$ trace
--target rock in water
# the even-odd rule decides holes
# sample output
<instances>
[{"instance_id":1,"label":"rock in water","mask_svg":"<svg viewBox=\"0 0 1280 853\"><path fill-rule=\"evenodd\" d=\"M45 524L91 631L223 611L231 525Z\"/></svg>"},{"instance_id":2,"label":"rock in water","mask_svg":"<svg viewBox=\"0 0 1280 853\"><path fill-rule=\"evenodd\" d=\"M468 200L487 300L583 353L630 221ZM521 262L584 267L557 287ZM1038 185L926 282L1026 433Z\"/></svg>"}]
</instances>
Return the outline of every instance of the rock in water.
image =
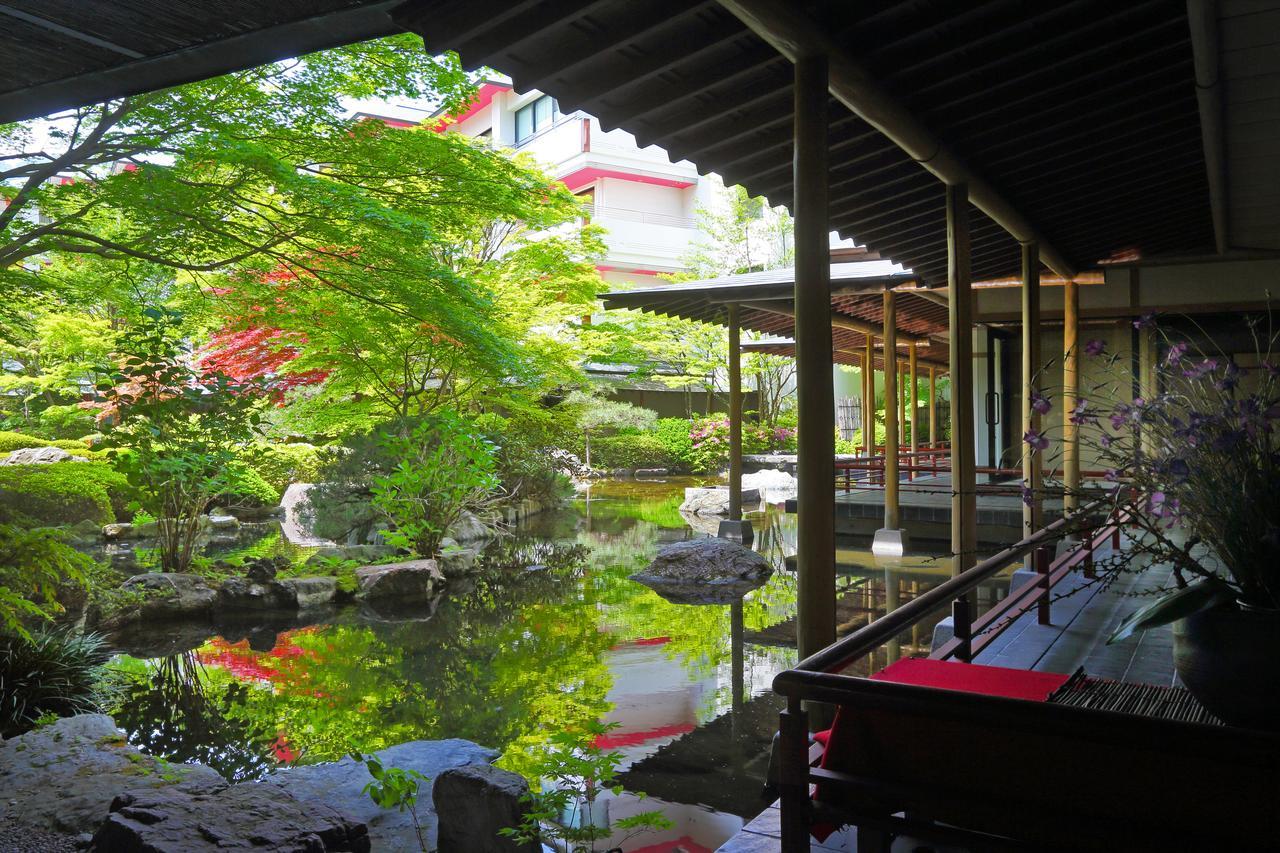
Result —
<instances>
[{"instance_id":1,"label":"rock in water","mask_svg":"<svg viewBox=\"0 0 1280 853\"><path fill-rule=\"evenodd\" d=\"M293 853L327 853L331 851L370 852L371 848L366 825L320 802L303 802L282 788L254 783L241 783L213 793L194 793L175 790L128 791L116 797L110 805L110 814L94 834L91 850L107 853L212 853L229 849L254 849Z\"/></svg>"},{"instance_id":2,"label":"rock in water","mask_svg":"<svg viewBox=\"0 0 1280 853\"><path fill-rule=\"evenodd\" d=\"M773 567L763 556L740 544L726 539L708 538L675 543L664 547L649 566L630 578L652 588L665 598L676 603L703 604L720 604L729 603L765 583L773 572Z\"/></svg>"},{"instance_id":3,"label":"rock in water","mask_svg":"<svg viewBox=\"0 0 1280 853\"><path fill-rule=\"evenodd\" d=\"M389 603L414 603L430 600L445 580L435 559L421 559L398 563L366 566L355 570L361 596L372 601L385 601Z\"/></svg>"},{"instance_id":4,"label":"rock in water","mask_svg":"<svg viewBox=\"0 0 1280 853\"><path fill-rule=\"evenodd\" d=\"M346 758L337 762L281 769L260 783L261 787L278 786L301 800L326 804L366 824L375 851L413 851L419 849L410 814L393 809L382 809L362 790L371 779L364 764ZM461 738L436 741L414 741L390 747L375 753L384 766L415 770L429 777L418 792L417 811L429 849L436 850L436 814L432 806L432 787L435 781L451 768L474 764L488 765L497 755L493 751ZM450 848L440 844L440 853L451 851L471 853L470 848Z\"/></svg>"},{"instance_id":5,"label":"rock in water","mask_svg":"<svg viewBox=\"0 0 1280 853\"><path fill-rule=\"evenodd\" d=\"M0 801L8 814L20 816L24 824L74 835L94 831L104 819L115 796L126 790L171 789L204 793L222 788L226 783L217 772L203 765L163 764L128 745L123 734L107 715L93 714L60 719L54 723L0 743Z\"/></svg>"},{"instance_id":6,"label":"rock in water","mask_svg":"<svg viewBox=\"0 0 1280 853\"><path fill-rule=\"evenodd\" d=\"M519 843L499 833L501 829L520 827L528 810L528 804L522 800L529 794L528 782L521 775L486 764L475 764L445 771L435 780L432 795L438 823L438 847L440 851L468 851L472 853L540 853L541 845L537 842Z\"/></svg>"},{"instance_id":7,"label":"rock in water","mask_svg":"<svg viewBox=\"0 0 1280 853\"><path fill-rule=\"evenodd\" d=\"M727 515L729 510L729 490L725 488L712 488L690 487L685 489L685 499L679 508L681 512L697 515ZM744 507L753 504L759 504L760 494L758 490L744 488L742 492L742 502Z\"/></svg>"},{"instance_id":8,"label":"rock in water","mask_svg":"<svg viewBox=\"0 0 1280 853\"><path fill-rule=\"evenodd\" d=\"M465 546L474 543L485 542L493 538L493 533L489 526L473 513L464 511L446 532L448 537Z\"/></svg>"},{"instance_id":9,"label":"rock in water","mask_svg":"<svg viewBox=\"0 0 1280 853\"><path fill-rule=\"evenodd\" d=\"M51 464L64 461L89 462L87 457L73 455L67 451L57 447L48 446L36 448L25 448L12 451L0 464L15 465L42 464Z\"/></svg>"},{"instance_id":10,"label":"rock in water","mask_svg":"<svg viewBox=\"0 0 1280 853\"><path fill-rule=\"evenodd\" d=\"M139 606L121 615L125 621L138 621L207 618L211 613L217 595L200 576L186 573L149 573L131 577L122 584L122 589L144 593L145 597Z\"/></svg>"}]
</instances>

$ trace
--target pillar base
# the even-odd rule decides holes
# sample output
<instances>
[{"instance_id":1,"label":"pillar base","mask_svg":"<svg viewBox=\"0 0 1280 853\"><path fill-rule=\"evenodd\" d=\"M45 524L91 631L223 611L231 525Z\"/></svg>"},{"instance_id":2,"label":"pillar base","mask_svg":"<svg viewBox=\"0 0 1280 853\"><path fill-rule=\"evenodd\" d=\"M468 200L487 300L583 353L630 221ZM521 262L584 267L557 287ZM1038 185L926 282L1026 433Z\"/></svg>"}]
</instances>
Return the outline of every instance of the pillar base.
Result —
<instances>
[{"instance_id":1,"label":"pillar base","mask_svg":"<svg viewBox=\"0 0 1280 853\"><path fill-rule=\"evenodd\" d=\"M719 522L718 537L740 542L745 546L750 546L754 538L754 532L750 520L735 520L723 519Z\"/></svg>"},{"instance_id":2,"label":"pillar base","mask_svg":"<svg viewBox=\"0 0 1280 853\"><path fill-rule=\"evenodd\" d=\"M878 556L903 556L909 546L909 533L903 529L895 529L883 528L876 531L871 548L872 553Z\"/></svg>"}]
</instances>

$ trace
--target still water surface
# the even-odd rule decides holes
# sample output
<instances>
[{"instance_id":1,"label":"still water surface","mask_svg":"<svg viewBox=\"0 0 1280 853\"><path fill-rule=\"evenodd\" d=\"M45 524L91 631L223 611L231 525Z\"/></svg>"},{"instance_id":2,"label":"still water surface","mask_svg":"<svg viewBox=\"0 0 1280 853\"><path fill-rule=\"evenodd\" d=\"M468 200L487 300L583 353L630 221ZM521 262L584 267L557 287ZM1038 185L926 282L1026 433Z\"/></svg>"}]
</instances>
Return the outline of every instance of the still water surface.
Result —
<instances>
[{"instance_id":1,"label":"still water surface","mask_svg":"<svg viewBox=\"0 0 1280 853\"><path fill-rule=\"evenodd\" d=\"M671 831L637 839L627 849L712 851L767 805L761 794L780 700L769 691L773 675L794 663L795 576L786 566L794 550L794 518L773 507L754 516L756 546L778 569L768 583L731 605L675 605L627 577L650 561L661 545L714 532L715 520L685 519L677 510L688 480L599 482L563 510L534 517L507 538L489 555L494 565L539 563L542 569L507 568L447 595L433 610L386 615L354 607L305 627L252 626L198 639L191 650L155 658L137 647L116 664L129 677L112 714L136 745L173 761L201 761L233 780L259 778L286 764L336 760L353 748L367 752L412 739L465 738L500 751L500 765L529 775L550 734L595 718L615 724L603 744L623 753L626 787L650 795L643 809L659 808L675 825ZM947 560L921 554L886 566L864 550L869 543L847 542L840 547L839 620L849 630L950 576ZM924 624L853 667L865 673L898 656L928 653L931 624ZM284 546L277 528L247 547L258 554ZM642 808L626 795L609 803L614 819ZM289 548L289 554L305 559L306 549ZM997 581L988 598L1003 594Z\"/></svg>"}]
</instances>

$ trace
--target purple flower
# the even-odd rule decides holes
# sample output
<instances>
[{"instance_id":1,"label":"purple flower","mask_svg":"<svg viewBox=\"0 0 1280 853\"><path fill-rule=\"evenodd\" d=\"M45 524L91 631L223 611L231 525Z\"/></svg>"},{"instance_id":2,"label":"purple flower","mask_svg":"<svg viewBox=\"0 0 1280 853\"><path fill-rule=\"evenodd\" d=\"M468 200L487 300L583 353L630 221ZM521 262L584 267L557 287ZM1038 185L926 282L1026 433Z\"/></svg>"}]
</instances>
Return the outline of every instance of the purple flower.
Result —
<instances>
[{"instance_id":1,"label":"purple flower","mask_svg":"<svg viewBox=\"0 0 1280 853\"><path fill-rule=\"evenodd\" d=\"M1155 327L1156 323L1156 316L1155 312L1146 312L1133 321L1134 328L1138 330L1142 330Z\"/></svg>"},{"instance_id":2,"label":"purple flower","mask_svg":"<svg viewBox=\"0 0 1280 853\"><path fill-rule=\"evenodd\" d=\"M1218 390L1231 392L1239 385L1240 368L1233 362L1229 361L1226 365L1223 376L1214 384Z\"/></svg>"},{"instance_id":3,"label":"purple flower","mask_svg":"<svg viewBox=\"0 0 1280 853\"><path fill-rule=\"evenodd\" d=\"M1091 339L1086 344L1084 350L1087 355L1092 356L1099 356L1104 354L1106 345L1104 341L1100 339Z\"/></svg>"},{"instance_id":4,"label":"purple flower","mask_svg":"<svg viewBox=\"0 0 1280 853\"><path fill-rule=\"evenodd\" d=\"M1190 468L1188 464L1184 459L1178 458L1171 459L1167 466L1167 472L1177 483L1186 480L1190 475Z\"/></svg>"},{"instance_id":5,"label":"purple flower","mask_svg":"<svg viewBox=\"0 0 1280 853\"><path fill-rule=\"evenodd\" d=\"M1033 450L1042 451L1048 448L1050 443L1048 439L1043 432L1039 432L1032 430L1028 430L1023 437L1023 441L1030 446Z\"/></svg>"},{"instance_id":6,"label":"purple flower","mask_svg":"<svg viewBox=\"0 0 1280 853\"><path fill-rule=\"evenodd\" d=\"M1104 432L1100 436L1100 443L1103 448L1109 448L1112 446L1114 439L1108 434Z\"/></svg>"},{"instance_id":7,"label":"purple flower","mask_svg":"<svg viewBox=\"0 0 1280 853\"><path fill-rule=\"evenodd\" d=\"M1280 364L1276 364L1268 360L1267 361L1263 361L1261 366L1273 377L1280 376Z\"/></svg>"},{"instance_id":8,"label":"purple flower","mask_svg":"<svg viewBox=\"0 0 1280 853\"><path fill-rule=\"evenodd\" d=\"M1077 402L1070 415L1070 422L1077 425L1092 424L1097 424L1097 418L1089 409L1088 399L1081 398Z\"/></svg>"},{"instance_id":9,"label":"purple flower","mask_svg":"<svg viewBox=\"0 0 1280 853\"><path fill-rule=\"evenodd\" d=\"M1110 482L1117 482L1119 479L1119 471L1116 469L1107 469L1104 473L1104 479Z\"/></svg>"},{"instance_id":10,"label":"purple flower","mask_svg":"<svg viewBox=\"0 0 1280 853\"><path fill-rule=\"evenodd\" d=\"M1212 372L1217 369L1218 365L1217 360L1206 358L1198 364L1188 367L1183 370L1183 377L1190 379L1198 379Z\"/></svg>"},{"instance_id":11,"label":"purple flower","mask_svg":"<svg viewBox=\"0 0 1280 853\"><path fill-rule=\"evenodd\" d=\"M1177 364L1183 357L1188 349L1188 344L1184 342L1177 342L1172 345L1166 355L1164 362L1166 366L1171 366Z\"/></svg>"},{"instance_id":12,"label":"purple flower","mask_svg":"<svg viewBox=\"0 0 1280 853\"><path fill-rule=\"evenodd\" d=\"M1052 406L1051 399L1039 391L1034 391L1031 396L1030 401L1030 406L1033 411L1039 414L1046 414L1051 410Z\"/></svg>"},{"instance_id":13,"label":"purple flower","mask_svg":"<svg viewBox=\"0 0 1280 853\"><path fill-rule=\"evenodd\" d=\"M1033 490L1023 485L1021 492L1022 501L1025 505L1030 506L1033 504L1034 496Z\"/></svg>"}]
</instances>

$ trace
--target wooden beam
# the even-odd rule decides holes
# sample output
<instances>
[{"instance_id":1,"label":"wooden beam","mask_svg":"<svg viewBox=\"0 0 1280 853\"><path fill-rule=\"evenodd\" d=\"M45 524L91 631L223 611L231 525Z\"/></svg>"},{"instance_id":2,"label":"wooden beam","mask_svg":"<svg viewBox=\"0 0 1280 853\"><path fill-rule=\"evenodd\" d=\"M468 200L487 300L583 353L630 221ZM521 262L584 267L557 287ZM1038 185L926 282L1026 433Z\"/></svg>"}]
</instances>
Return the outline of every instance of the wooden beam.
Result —
<instances>
[{"instance_id":1,"label":"wooden beam","mask_svg":"<svg viewBox=\"0 0 1280 853\"><path fill-rule=\"evenodd\" d=\"M741 361L739 311L737 304L730 303L727 307L728 345L728 377L730 397L729 425L730 431L729 464L729 505L728 518L732 521L742 520L742 414Z\"/></svg>"},{"instance_id":2,"label":"wooden beam","mask_svg":"<svg viewBox=\"0 0 1280 853\"><path fill-rule=\"evenodd\" d=\"M1023 244L1022 248L1022 290L1021 299L1022 321L1022 425L1024 433L1041 431L1041 417L1032 406L1033 395L1045 384L1037 378L1043 366L1042 359L1040 315L1040 266L1036 244ZM1022 447L1023 487L1030 490L1030 499L1023 502L1023 521L1024 537L1043 527L1042 480L1042 460L1039 452L1024 443ZM1025 568L1033 569L1034 554L1025 558Z\"/></svg>"},{"instance_id":3,"label":"wooden beam","mask_svg":"<svg viewBox=\"0 0 1280 853\"><path fill-rule=\"evenodd\" d=\"M967 188L962 184L946 186L951 384L951 422L952 494L951 543L954 556L953 573L958 574L976 564L977 531L974 411L972 299Z\"/></svg>"},{"instance_id":4,"label":"wooden beam","mask_svg":"<svg viewBox=\"0 0 1280 853\"><path fill-rule=\"evenodd\" d=\"M1196 90L1208 183L1210 209L1217 253L1223 254L1230 248L1228 204L1227 160L1225 146L1225 98L1222 74L1218 3L1214 0L1188 0L1187 7L1194 61Z\"/></svg>"},{"instance_id":5,"label":"wooden beam","mask_svg":"<svg viewBox=\"0 0 1280 853\"><path fill-rule=\"evenodd\" d=\"M836 629L834 543L834 395L832 379L833 351L830 319L828 221L828 167L827 60L821 56L802 56L795 62L794 159L795 322L798 426L797 495L797 642L800 658L808 657L834 642Z\"/></svg>"},{"instance_id":6,"label":"wooden beam","mask_svg":"<svg viewBox=\"0 0 1280 853\"><path fill-rule=\"evenodd\" d=\"M1045 236L990 184L961 161L942 140L933 135L915 116L881 86L878 80L856 61L850 52L838 44L830 33L788 0L720 0L721 4L750 29L794 62L801 55L827 56L829 64L829 90L833 96L947 184L968 186L967 196L972 203L1021 242L1037 242L1045 264L1061 275L1070 278L1077 272L1075 266L1046 240Z\"/></svg>"},{"instance_id":7,"label":"wooden beam","mask_svg":"<svg viewBox=\"0 0 1280 853\"><path fill-rule=\"evenodd\" d=\"M899 450L900 442L898 405L900 392L896 359L885 357L884 362L885 388L885 423L886 427L885 452L884 528L891 531L900 530L899 481ZM883 335L886 349L896 348L896 302L894 292L886 292L883 297L884 326Z\"/></svg>"},{"instance_id":8,"label":"wooden beam","mask_svg":"<svg viewBox=\"0 0 1280 853\"><path fill-rule=\"evenodd\" d=\"M879 335L882 331L877 325L868 321L853 319L830 310L830 324L832 328L838 328L870 335ZM739 304L744 308L789 317L795 317L795 309L781 302L763 301L744 301ZM903 345L911 343L928 347L932 340L928 337L901 332L898 342Z\"/></svg>"},{"instance_id":9,"label":"wooden beam","mask_svg":"<svg viewBox=\"0 0 1280 853\"><path fill-rule=\"evenodd\" d=\"M1070 282L1064 287L1063 384L1063 457L1064 479L1064 511L1074 512L1079 507L1080 471L1080 446L1077 426L1071 420L1070 413L1074 409L1079 393L1079 295L1078 286Z\"/></svg>"}]
</instances>

